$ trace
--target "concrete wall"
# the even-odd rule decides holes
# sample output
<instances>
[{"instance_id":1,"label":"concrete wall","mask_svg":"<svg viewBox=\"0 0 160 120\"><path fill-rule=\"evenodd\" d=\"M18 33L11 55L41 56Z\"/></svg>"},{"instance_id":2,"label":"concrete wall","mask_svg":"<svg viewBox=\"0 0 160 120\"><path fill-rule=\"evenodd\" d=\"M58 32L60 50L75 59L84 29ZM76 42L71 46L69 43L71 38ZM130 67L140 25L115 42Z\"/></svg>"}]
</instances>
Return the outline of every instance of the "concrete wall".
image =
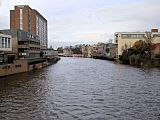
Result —
<instances>
[{"instance_id":1,"label":"concrete wall","mask_svg":"<svg viewBox=\"0 0 160 120\"><path fill-rule=\"evenodd\" d=\"M28 65L28 62L25 60L17 60L12 64L8 64L0 65L0 77L14 74L19 73L30 71L37 69L40 69L44 67L49 65L49 63L47 62L43 62L35 64Z\"/></svg>"},{"instance_id":2,"label":"concrete wall","mask_svg":"<svg viewBox=\"0 0 160 120\"><path fill-rule=\"evenodd\" d=\"M28 64L26 60L16 60L16 62L15 60L13 64L10 64L0 65L0 76L5 76L18 73L27 72L28 70Z\"/></svg>"},{"instance_id":3,"label":"concrete wall","mask_svg":"<svg viewBox=\"0 0 160 120\"><path fill-rule=\"evenodd\" d=\"M28 71L31 71L36 69L40 69L48 65L48 63L47 62L44 62L40 63L28 65Z\"/></svg>"}]
</instances>

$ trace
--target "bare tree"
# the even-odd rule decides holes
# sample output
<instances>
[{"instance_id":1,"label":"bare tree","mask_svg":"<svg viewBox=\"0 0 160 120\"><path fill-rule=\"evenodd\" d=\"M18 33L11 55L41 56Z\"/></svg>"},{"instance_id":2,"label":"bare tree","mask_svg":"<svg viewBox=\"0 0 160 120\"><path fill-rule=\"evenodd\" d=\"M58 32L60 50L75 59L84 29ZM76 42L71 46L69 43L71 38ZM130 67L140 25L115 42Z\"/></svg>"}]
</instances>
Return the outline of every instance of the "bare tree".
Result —
<instances>
[{"instance_id":1,"label":"bare tree","mask_svg":"<svg viewBox=\"0 0 160 120\"><path fill-rule=\"evenodd\" d=\"M111 37L108 41L108 43L113 43L113 39Z\"/></svg>"}]
</instances>

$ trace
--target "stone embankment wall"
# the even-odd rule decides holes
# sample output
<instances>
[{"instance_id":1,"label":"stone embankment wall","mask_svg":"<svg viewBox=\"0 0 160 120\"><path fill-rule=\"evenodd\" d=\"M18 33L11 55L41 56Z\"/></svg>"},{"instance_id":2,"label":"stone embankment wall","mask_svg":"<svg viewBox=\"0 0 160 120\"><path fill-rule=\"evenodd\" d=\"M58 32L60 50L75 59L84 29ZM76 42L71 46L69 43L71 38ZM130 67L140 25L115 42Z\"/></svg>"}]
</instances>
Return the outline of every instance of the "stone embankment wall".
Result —
<instances>
[{"instance_id":1,"label":"stone embankment wall","mask_svg":"<svg viewBox=\"0 0 160 120\"><path fill-rule=\"evenodd\" d=\"M0 77L3 76L5 76L18 73L27 72L28 70L28 64L26 60L16 60L16 62L15 60L13 64L8 64L0 65Z\"/></svg>"}]
</instances>

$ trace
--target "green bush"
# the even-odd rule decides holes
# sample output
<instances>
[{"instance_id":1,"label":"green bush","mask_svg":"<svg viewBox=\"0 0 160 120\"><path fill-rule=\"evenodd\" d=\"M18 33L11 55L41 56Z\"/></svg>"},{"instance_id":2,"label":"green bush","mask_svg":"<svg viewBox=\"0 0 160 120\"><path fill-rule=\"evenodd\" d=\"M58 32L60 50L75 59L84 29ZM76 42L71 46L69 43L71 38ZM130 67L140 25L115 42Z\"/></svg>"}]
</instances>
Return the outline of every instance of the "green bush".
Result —
<instances>
[{"instance_id":1,"label":"green bush","mask_svg":"<svg viewBox=\"0 0 160 120\"><path fill-rule=\"evenodd\" d=\"M141 55L139 54L136 55L135 64L136 66L140 66L141 62Z\"/></svg>"},{"instance_id":2,"label":"green bush","mask_svg":"<svg viewBox=\"0 0 160 120\"><path fill-rule=\"evenodd\" d=\"M135 65L136 57L135 53L134 55L133 53L129 58L129 64L131 65Z\"/></svg>"},{"instance_id":3,"label":"green bush","mask_svg":"<svg viewBox=\"0 0 160 120\"><path fill-rule=\"evenodd\" d=\"M140 66L141 62L141 58L142 59L140 54L134 55L136 54L131 54L133 55L129 56L129 61L130 65L136 66Z\"/></svg>"},{"instance_id":4,"label":"green bush","mask_svg":"<svg viewBox=\"0 0 160 120\"><path fill-rule=\"evenodd\" d=\"M122 54L121 59L120 59L122 62L122 64L129 64L129 58L127 50L126 52L125 50Z\"/></svg>"}]
</instances>

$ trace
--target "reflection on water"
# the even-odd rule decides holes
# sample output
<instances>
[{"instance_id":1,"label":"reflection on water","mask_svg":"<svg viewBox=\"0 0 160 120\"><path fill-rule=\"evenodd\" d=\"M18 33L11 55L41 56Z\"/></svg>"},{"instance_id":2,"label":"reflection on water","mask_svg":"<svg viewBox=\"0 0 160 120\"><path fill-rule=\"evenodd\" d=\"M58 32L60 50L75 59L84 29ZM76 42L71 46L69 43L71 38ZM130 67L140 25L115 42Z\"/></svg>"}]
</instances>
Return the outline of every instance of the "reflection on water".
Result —
<instances>
[{"instance_id":1,"label":"reflection on water","mask_svg":"<svg viewBox=\"0 0 160 120\"><path fill-rule=\"evenodd\" d=\"M137 120L160 120L160 71L157 69L153 69L149 71L139 69L128 66L119 65L108 61L90 59L80 58L62 58L57 64L47 67L41 70L10 76L4 78L0 78L0 119L5 120L19 120L23 119L28 120Z\"/></svg>"}]
</instances>

